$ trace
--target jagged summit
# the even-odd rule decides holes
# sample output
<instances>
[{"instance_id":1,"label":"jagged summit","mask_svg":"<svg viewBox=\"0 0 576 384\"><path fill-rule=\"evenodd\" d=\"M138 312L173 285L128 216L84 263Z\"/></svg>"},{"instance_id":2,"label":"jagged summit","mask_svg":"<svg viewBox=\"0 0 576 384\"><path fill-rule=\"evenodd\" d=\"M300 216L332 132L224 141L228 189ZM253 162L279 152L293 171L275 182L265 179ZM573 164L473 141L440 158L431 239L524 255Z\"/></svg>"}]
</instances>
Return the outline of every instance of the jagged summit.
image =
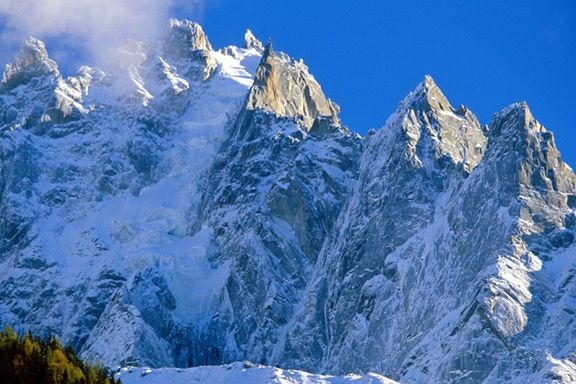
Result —
<instances>
[{"instance_id":1,"label":"jagged summit","mask_svg":"<svg viewBox=\"0 0 576 384\"><path fill-rule=\"evenodd\" d=\"M163 44L162 55L174 62L173 64L180 70L182 74L186 75L193 79L206 80L214 73L217 65L212 53L212 46L201 26L197 23L187 20L173 19L169 19L169 27Z\"/></svg>"},{"instance_id":2,"label":"jagged summit","mask_svg":"<svg viewBox=\"0 0 576 384\"><path fill-rule=\"evenodd\" d=\"M508 106L494 116L488 132L488 149L494 158L509 167L518 167L514 172L519 175L511 181L524 186L545 191L551 196L553 191L570 194L576 190L576 178L570 168L562 159L554 139L554 135L546 130L535 118L526 102L518 102ZM512 170L508 173L513 174Z\"/></svg>"},{"instance_id":3,"label":"jagged summit","mask_svg":"<svg viewBox=\"0 0 576 384\"><path fill-rule=\"evenodd\" d=\"M444 164L446 160L454 164L459 164L466 172L470 172L480 161L486 145L486 141L479 122L473 113L462 105L457 111L451 105L431 76L426 75L421 83L400 102L398 108L389 118L381 131L386 138L381 140L394 143L405 149L399 153L419 168L428 164ZM396 156L394 151L390 150L391 156Z\"/></svg>"},{"instance_id":4,"label":"jagged summit","mask_svg":"<svg viewBox=\"0 0 576 384\"><path fill-rule=\"evenodd\" d=\"M8 87L13 87L26 82L35 77L48 76L60 77L57 64L50 59L44 43L40 40L34 37L28 37L23 44L19 53L12 63L7 65L4 72L2 80L2 84Z\"/></svg>"},{"instance_id":5,"label":"jagged summit","mask_svg":"<svg viewBox=\"0 0 576 384\"><path fill-rule=\"evenodd\" d=\"M415 89L407 95L405 99L399 105L409 108L423 108L427 110L434 111L454 112L455 111L439 87L430 75L425 75L423 81L419 83Z\"/></svg>"},{"instance_id":6,"label":"jagged summit","mask_svg":"<svg viewBox=\"0 0 576 384\"><path fill-rule=\"evenodd\" d=\"M305 127L310 128L317 116L329 116L334 123L339 123L339 107L325 96L320 86L309 72L307 68L302 61L296 61L284 54L274 52L272 44L270 41L265 48L259 65L256 71L254 83L248 95L245 107L248 111L260 109L280 116L296 118Z\"/></svg>"},{"instance_id":7,"label":"jagged summit","mask_svg":"<svg viewBox=\"0 0 576 384\"><path fill-rule=\"evenodd\" d=\"M255 36L250 29L247 29L244 36L244 48L249 49L255 49L260 51L264 50L264 46L262 42L258 39Z\"/></svg>"},{"instance_id":8,"label":"jagged summit","mask_svg":"<svg viewBox=\"0 0 576 384\"><path fill-rule=\"evenodd\" d=\"M169 28L166 40L165 49L171 54L175 56L184 56L197 50L211 51L212 47L207 37L200 24L184 19L177 19L173 18L169 20Z\"/></svg>"},{"instance_id":9,"label":"jagged summit","mask_svg":"<svg viewBox=\"0 0 576 384\"><path fill-rule=\"evenodd\" d=\"M544 138L552 136L534 117L527 103L525 102L518 102L509 105L502 110L494 115L487 131L488 143L489 147L493 146L508 147L514 148L514 151L520 151L521 147L525 147L535 140L539 141Z\"/></svg>"},{"instance_id":10,"label":"jagged summit","mask_svg":"<svg viewBox=\"0 0 576 384\"><path fill-rule=\"evenodd\" d=\"M398 110L407 109L420 109L426 112L432 112L436 115L441 114L454 114L469 119L474 120L479 124L478 120L469 108L462 104L457 109L453 107L431 75L425 75L423 80L400 102Z\"/></svg>"},{"instance_id":11,"label":"jagged summit","mask_svg":"<svg viewBox=\"0 0 576 384\"><path fill-rule=\"evenodd\" d=\"M20 52L11 64L7 64L0 89L0 95L5 94L17 98L16 106L0 101L0 116L4 117L0 122L0 129L7 127L11 129L16 129L24 127L33 128L36 133L45 133L53 123L65 123L79 118L87 111L82 105L82 95L89 85L91 77L79 72L78 77L62 78L57 65L49 56L44 43L37 38L29 37L24 43Z\"/></svg>"},{"instance_id":12,"label":"jagged summit","mask_svg":"<svg viewBox=\"0 0 576 384\"><path fill-rule=\"evenodd\" d=\"M523 102L512 103L499 112L494 115L492 121L491 126L494 126L490 130L492 136L503 134L502 130L497 128L502 128L502 125L497 122L503 121L514 121L518 123L515 126L524 130L528 133L534 134L541 132L546 132L546 130L534 117L526 101L521 101ZM510 128L509 124L507 128Z\"/></svg>"}]
</instances>

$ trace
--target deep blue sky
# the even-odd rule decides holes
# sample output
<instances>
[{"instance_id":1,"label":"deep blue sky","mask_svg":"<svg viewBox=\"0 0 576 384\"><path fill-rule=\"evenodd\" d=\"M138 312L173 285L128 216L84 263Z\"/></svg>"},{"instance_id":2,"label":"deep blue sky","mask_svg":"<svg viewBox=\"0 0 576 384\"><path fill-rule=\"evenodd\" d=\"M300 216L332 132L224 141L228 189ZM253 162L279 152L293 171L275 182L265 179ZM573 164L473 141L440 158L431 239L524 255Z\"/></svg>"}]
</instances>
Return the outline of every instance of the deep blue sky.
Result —
<instances>
[{"instance_id":1,"label":"deep blue sky","mask_svg":"<svg viewBox=\"0 0 576 384\"><path fill-rule=\"evenodd\" d=\"M341 105L343 123L362 133L373 127L380 127L402 98L422 80L424 74L431 74L453 105L465 104L476 114L482 123L489 123L493 114L512 102L526 100L538 120L556 135L556 140L565 160L576 169L576 1L569 0L515 1L476 1L290 0L221 0L207 3L201 21L214 47L221 47L230 44L240 44L245 28L249 27L262 40L272 39L275 49L303 59L328 96Z\"/></svg>"}]
</instances>

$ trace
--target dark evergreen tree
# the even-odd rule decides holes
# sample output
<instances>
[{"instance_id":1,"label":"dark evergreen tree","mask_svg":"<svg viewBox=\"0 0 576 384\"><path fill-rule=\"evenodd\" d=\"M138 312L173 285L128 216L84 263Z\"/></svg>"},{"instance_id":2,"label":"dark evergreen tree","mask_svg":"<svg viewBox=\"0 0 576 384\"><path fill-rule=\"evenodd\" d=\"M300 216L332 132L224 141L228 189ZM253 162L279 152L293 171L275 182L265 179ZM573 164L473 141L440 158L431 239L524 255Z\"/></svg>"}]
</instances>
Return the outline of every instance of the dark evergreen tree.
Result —
<instances>
[{"instance_id":1,"label":"dark evergreen tree","mask_svg":"<svg viewBox=\"0 0 576 384\"><path fill-rule=\"evenodd\" d=\"M119 384L120 382L114 379L113 375L100 365L92 365L81 361L71 347L65 347L55 338L44 340L34 337L28 333L21 338L9 327L0 332L0 383L5 384Z\"/></svg>"}]
</instances>

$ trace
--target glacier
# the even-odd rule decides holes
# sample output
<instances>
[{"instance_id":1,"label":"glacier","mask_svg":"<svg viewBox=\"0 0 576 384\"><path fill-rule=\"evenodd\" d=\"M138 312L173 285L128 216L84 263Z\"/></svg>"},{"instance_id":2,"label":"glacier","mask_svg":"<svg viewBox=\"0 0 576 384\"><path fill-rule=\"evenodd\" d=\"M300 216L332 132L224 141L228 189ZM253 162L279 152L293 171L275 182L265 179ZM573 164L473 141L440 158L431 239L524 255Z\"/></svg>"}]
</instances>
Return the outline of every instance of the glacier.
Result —
<instances>
[{"instance_id":1,"label":"glacier","mask_svg":"<svg viewBox=\"0 0 576 384\"><path fill-rule=\"evenodd\" d=\"M362 137L341 123L338 105L326 96L304 62L263 44L248 29L242 45L214 49L199 23L171 18L160 42L127 42L118 48L116 63L109 68L80 67L75 76L63 77L42 41L30 36L13 62L6 66L0 87L0 324L41 335L57 335L88 359L110 366L148 366L161 369L139 379L144 382L157 375L179 376L175 369L213 365L215 381L231 362L249 360L259 364L333 375L372 372L406 383L576 382L576 241L576 176L559 154L553 135L535 119L526 103L514 103L495 114L490 124L482 125L467 106L453 107L429 75L406 96L381 128ZM308 374L291 371L284 380L304 381ZM263 376L282 375L280 368L264 368ZM137 374L123 373L129 382ZM243 370L236 362L231 371Z\"/></svg>"}]
</instances>

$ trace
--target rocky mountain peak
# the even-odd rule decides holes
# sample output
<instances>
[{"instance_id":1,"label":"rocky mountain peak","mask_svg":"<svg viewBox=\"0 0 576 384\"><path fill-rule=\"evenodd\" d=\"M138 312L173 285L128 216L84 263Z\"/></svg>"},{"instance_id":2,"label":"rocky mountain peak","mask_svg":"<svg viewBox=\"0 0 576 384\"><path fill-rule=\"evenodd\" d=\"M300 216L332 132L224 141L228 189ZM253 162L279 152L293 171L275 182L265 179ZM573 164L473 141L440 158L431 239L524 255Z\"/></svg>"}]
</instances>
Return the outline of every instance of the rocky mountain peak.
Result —
<instances>
[{"instance_id":1,"label":"rocky mountain peak","mask_svg":"<svg viewBox=\"0 0 576 384\"><path fill-rule=\"evenodd\" d=\"M417 108L420 107L432 111L438 111L453 112L455 111L439 87L430 75L425 75L423 81L409 95L405 100L408 103Z\"/></svg>"},{"instance_id":2,"label":"rocky mountain peak","mask_svg":"<svg viewBox=\"0 0 576 384\"><path fill-rule=\"evenodd\" d=\"M165 50L174 56L178 57L183 56L188 56L192 51L200 50L211 51L212 47L205 33L199 24L189 20L171 19L169 21L169 30L165 42Z\"/></svg>"},{"instance_id":3,"label":"rocky mountain peak","mask_svg":"<svg viewBox=\"0 0 576 384\"><path fill-rule=\"evenodd\" d=\"M102 360L109 368L120 364L183 367L249 361L335 373L377 370L403 382L498 383L546 382L555 368L573 367L576 335L576 175L561 159L552 135L536 121L526 103L515 103L496 115L490 127L483 130L472 112L463 105L455 109L429 75L401 103L384 128L362 139L339 124L338 107L326 97L304 63L265 46L247 31L246 50L231 46L215 53L199 24L173 19L164 40L148 45L137 43L123 47L123 53L137 58L109 73L83 66L76 76L63 79L39 39L27 39L19 56L7 67L0 90L0 258L0 324L39 334L57 334L87 359Z\"/></svg>"},{"instance_id":4,"label":"rocky mountain peak","mask_svg":"<svg viewBox=\"0 0 576 384\"><path fill-rule=\"evenodd\" d=\"M278 116L294 118L297 122L309 129L317 116L329 116L334 123L339 124L339 107L325 96L320 86L309 72L307 67L302 60L297 61L282 53L275 53L271 42L266 45L261 61L256 72L255 79L247 98L245 109L250 110L262 110L273 113Z\"/></svg>"},{"instance_id":5,"label":"rocky mountain peak","mask_svg":"<svg viewBox=\"0 0 576 384\"><path fill-rule=\"evenodd\" d=\"M255 36L250 29L247 29L244 36L244 48L249 49L255 49L260 51L264 50L264 46L262 42L258 39Z\"/></svg>"},{"instance_id":6,"label":"rocky mountain peak","mask_svg":"<svg viewBox=\"0 0 576 384\"><path fill-rule=\"evenodd\" d=\"M547 191L550 196L551 191L558 191L564 194L574 194L576 190L576 178L569 166L565 164L555 143L554 135L546 130L535 118L526 102L518 102L510 105L495 115L488 131L488 149L503 167L517 167L508 171L509 174L517 174L513 182L531 190Z\"/></svg>"},{"instance_id":7,"label":"rocky mountain peak","mask_svg":"<svg viewBox=\"0 0 576 384\"><path fill-rule=\"evenodd\" d=\"M526 102L514 103L506 107L501 111L495 114L487 131L488 143L489 148L495 147L491 151L507 153L511 150L517 156L522 156L531 145L531 143L536 144L549 137L552 136L533 116Z\"/></svg>"},{"instance_id":8,"label":"rocky mountain peak","mask_svg":"<svg viewBox=\"0 0 576 384\"><path fill-rule=\"evenodd\" d=\"M23 44L19 53L12 63L8 64L5 69L2 80L2 84L10 88L12 88L28 81L35 77L48 76L60 77L57 64L49 58L45 44L39 39L32 37L28 37Z\"/></svg>"},{"instance_id":9,"label":"rocky mountain peak","mask_svg":"<svg viewBox=\"0 0 576 384\"><path fill-rule=\"evenodd\" d=\"M182 74L190 78L198 80L207 80L213 73L217 65L215 60L212 55L212 47L205 33L200 25L189 20L170 19L168 32L164 40L163 49L163 56L168 59L178 70Z\"/></svg>"},{"instance_id":10,"label":"rocky mountain peak","mask_svg":"<svg viewBox=\"0 0 576 384\"><path fill-rule=\"evenodd\" d=\"M529 135L533 135L539 133L545 133L546 129L535 119L527 103L523 101L524 102L513 103L494 115L489 131L489 136L494 137L502 135L516 135L521 132Z\"/></svg>"},{"instance_id":11,"label":"rocky mountain peak","mask_svg":"<svg viewBox=\"0 0 576 384\"><path fill-rule=\"evenodd\" d=\"M397 145L404 147L404 151L390 151L400 154L418 168L428 164L437 164L443 167L446 163L459 164L465 171L470 172L481 160L486 144L486 140L478 120L470 110L463 106L455 110L431 77L427 75L421 83L401 101L395 113L389 118L382 131L382 135L386 136L383 140L392 143L386 145Z\"/></svg>"},{"instance_id":12,"label":"rocky mountain peak","mask_svg":"<svg viewBox=\"0 0 576 384\"><path fill-rule=\"evenodd\" d=\"M280 111L282 108L280 97L277 93L278 91L278 79L276 62L275 61L272 43L271 42L266 45L260 62L255 75L255 79L248 98L248 109L267 108L276 111Z\"/></svg>"}]
</instances>

